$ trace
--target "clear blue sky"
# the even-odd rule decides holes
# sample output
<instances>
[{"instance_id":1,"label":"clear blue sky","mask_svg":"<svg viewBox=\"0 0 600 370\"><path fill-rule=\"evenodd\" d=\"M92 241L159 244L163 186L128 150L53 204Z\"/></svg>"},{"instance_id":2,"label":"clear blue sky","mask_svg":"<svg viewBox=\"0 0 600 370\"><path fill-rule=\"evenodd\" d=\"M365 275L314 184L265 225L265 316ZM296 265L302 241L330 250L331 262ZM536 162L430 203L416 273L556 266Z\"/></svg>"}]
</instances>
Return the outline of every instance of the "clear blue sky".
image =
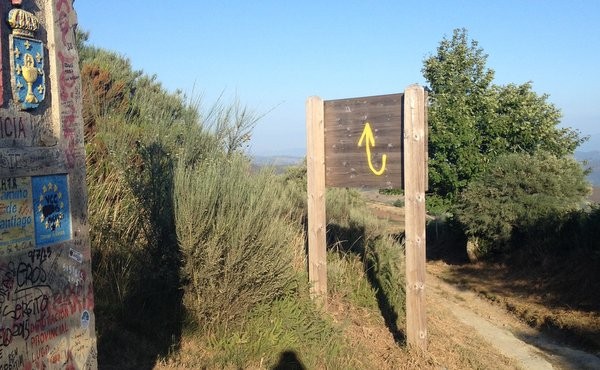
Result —
<instances>
[{"instance_id":1,"label":"clear blue sky","mask_svg":"<svg viewBox=\"0 0 600 370\"><path fill-rule=\"evenodd\" d=\"M496 71L495 84L532 82L535 92L550 94L549 100L563 111L563 125L578 129L585 134L600 135L600 1L592 0L416 1L305 1L175 0L171 1L77 0L75 6L81 28L90 32L90 41L93 45L115 51L129 58L134 68L156 76L168 90L180 89L192 96L202 95L204 104L209 107L223 91L228 101L235 96L258 113L270 112L259 123L254 132L250 150L255 153L292 153L305 146L305 99L312 95L333 99L401 92L412 83L426 84L421 72L424 59L435 52L443 36L451 37L453 29L465 27L489 56L487 66ZM600 150L600 140L592 140L584 150Z\"/></svg>"}]
</instances>

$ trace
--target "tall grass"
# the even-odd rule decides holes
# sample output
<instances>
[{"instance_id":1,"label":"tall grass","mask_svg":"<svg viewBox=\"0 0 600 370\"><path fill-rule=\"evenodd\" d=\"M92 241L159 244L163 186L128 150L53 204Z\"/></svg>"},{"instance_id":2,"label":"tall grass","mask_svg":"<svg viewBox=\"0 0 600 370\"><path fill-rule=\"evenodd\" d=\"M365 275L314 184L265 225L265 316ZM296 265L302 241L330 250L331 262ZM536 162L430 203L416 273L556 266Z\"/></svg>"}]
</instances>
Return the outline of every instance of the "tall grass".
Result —
<instances>
[{"instance_id":1,"label":"tall grass","mask_svg":"<svg viewBox=\"0 0 600 370\"><path fill-rule=\"evenodd\" d=\"M368 211L365 201L357 191L345 189L330 189L327 194L327 202L328 242L332 250L328 259L332 277L332 282L329 286L330 293L349 299L354 305L370 308L377 305L390 331L397 341L402 341L403 335L400 329L404 315L405 290L403 245L393 237L385 234L385 225ZM360 262L362 272L356 270ZM357 274L365 279L357 279Z\"/></svg>"},{"instance_id":2,"label":"tall grass","mask_svg":"<svg viewBox=\"0 0 600 370\"><path fill-rule=\"evenodd\" d=\"M283 297L267 304L257 306L250 315L244 326L239 329L225 332L221 330L208 338L209 348L217 355L204 361L204 366L211 365L215 367L232 366L236 368L275 368L283 353L293 353L296 360L307 368L352 368L353 361L344 355L350 350L340 330L314 306L307 295L296 295ZM186 366L194 367L190 355L186 361L182 361Z\"/></svg>"},{"instance_id":3,"label":"tall grass","mask_svg":"<svg viewBox=\"0 0 600 370\"><path fill-rule=\"evenodd\" d=\"M200 325L239 325L246 314L258 305L275 300L294 288L296 284L296 275L291 267L295 250L302 249L301 238L302 229L299 223L289 218L282 187L276 176L266 171L251 175L249 161L241 156L235 155L217 159L204 161L195 168L178 167L175 174L175 208L177 237L183 256L184 264L182 270L185 283L185 305Z\"/></svg>"}]
</instances>

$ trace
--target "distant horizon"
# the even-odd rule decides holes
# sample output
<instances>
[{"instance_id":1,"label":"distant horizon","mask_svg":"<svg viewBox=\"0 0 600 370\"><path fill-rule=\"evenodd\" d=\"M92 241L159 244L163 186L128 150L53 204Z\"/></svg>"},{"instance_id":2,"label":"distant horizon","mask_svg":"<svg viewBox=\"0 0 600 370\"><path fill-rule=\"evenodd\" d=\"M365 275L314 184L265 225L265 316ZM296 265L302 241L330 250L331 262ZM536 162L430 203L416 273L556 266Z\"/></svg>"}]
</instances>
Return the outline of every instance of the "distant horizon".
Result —
<instances>
[{"instance_id":1,"label":"distant horizon","mask_svg":"<svg viewBox=\"0 0 600 370\"><path fill-rule=\"evenodd\" d=\"M258 114L266 114L256 125L250 151L260 153L306 147L305 100L315 94L326 100L396 93L415 83L427 85L422 73L423 60L435 53L440 42L458 28L467 28L469 36L488 56L486 66L495 72L493 83L498 85L532 83L533 90L561 110L563 118L560 126L578 129L584 136L597 131L600 126L600 110L597 87L600 83L598 69L600 36L600 0L568 2L555 0L537 1L468 2L453 0L407 4L390 0L374 2L283 2L268 0L258 2L232 1L173 2L152 4L118 0L78 1L74 3L80 29L89 32L89 44L124 55L130 60L132 67L158 79L168 91L181 91L191 99L201 97L202 102L210 104L222 97L221 103L237 100ZM180 14L183 18L167 18L166 14Z\"/></svg>"},{"instance_id":2,"label":"distant horizon","mask_svg":"<svg viewBox=\"0 0 600 370\"><path fill-rule=\"evenodd\" d=\"M259 154L247 152L246 154L249 156L254 164L260 166L267 165L282 166L284 167L298 165L306 156L305 149L299 148L290 148L288 151L282 150ZM597 164L600 163L600 148L593 148L590 150L575 150L575 157L579 162L590 161L596 164L588 163L592 172L587 177L594 188L599 190L594 192L594 199L600 200L600 176L600 168ZM600 135L598 137L600 140Z\"/></svg>"},{"instance_id":3,"label":"distant horizon","mask_svg":"<svg viewBox=\"0 0 600 370\"><path fill-rule=\"evenodd\" d=\"M306 157L306 147L297 147L273 149L265 149L255 150L251 144L246 153L251 156L268 157L282 156L297 157ZM591 134L589 140L575 150L576 154L578 152L584 153L589 152L600 152L600 133L595 134Z\"/></svg>"}]
</instances>

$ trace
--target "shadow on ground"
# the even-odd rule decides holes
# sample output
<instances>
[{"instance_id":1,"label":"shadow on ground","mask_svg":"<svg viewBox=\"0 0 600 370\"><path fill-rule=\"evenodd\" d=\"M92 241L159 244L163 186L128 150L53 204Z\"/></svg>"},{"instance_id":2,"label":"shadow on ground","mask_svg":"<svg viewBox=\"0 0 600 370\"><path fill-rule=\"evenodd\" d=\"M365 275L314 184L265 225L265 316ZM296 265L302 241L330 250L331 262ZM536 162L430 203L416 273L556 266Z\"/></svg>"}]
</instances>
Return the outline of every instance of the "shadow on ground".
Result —
<instances>
[{"instance_id":1,"label":"shadow on ground","mask_svg":"<svg viewBox=\"0 0 600 370\"><path fill-rule=\"evenodd\" d=\"M427 261L441 261L448 265L439 277L461 288L473 290L486 298L499 304L531 326L543 331L560 342L595 351L600 350L600 297L597 293L600 280L600 255L593 253L594 248L574 241L590 239L580 236L581 231L589 236L599 230L582 231L580 226L571 238L565 227L558 243L556 238L553 244L560 244L562 248L549 248L534 240L524 240L508 253L474 263L470 263L466 251L466 239L457 225L439 220L428 222L427 231ZM554 235L549 231L536 237L543 242Z\"/></svg>"},{"instance_id":2,"label":"shadow on ground","mask_svg":"<svg viewBox=\"0 0 600 370\"><path fill-rule=\"evenodd\" d=\"M98 364L100 369L152 369L159 358L164 357L177 348L181 338L183 317L183 294L180 274L182 259L176 238L173 196L173 173L175 164L159 143L152 143L146 146L138 144L135 160L140 165L128 167L127 182L140 205L144 227L136 241L120 248L104 249L102 244L93 250L93 271L97 274L101 265L105 270L96 277L96 326L98 334ZM107 269L114 265L115 259L128 259L129 273L107 280Z\"/></svg>"},{"instance_id":3,"label":"shadow on ground","mask_svg":"<svg viewBox=\"0 0 600 370\"><path fill-rule=\"evenodd\" d=\"M281 353L278 362L271 370L305 370L306 368L299 359L297 355L294 351L286 351Z\"/></svg>"},{"instance_id":4,"label":"shadow on ground","mask_svg":"<svg viewBox=\"0 0 600 370\"><path fill-rule=\"evenodd\" d=\"M327 246L335 245L337 251L344 253L352 253L359 256L363 264L364 271L371 286L376 293L376 297L378 306L386 325L397 344L404 345L406 340L405 335L398 327L397 322L399 313L390 299L386 294L381 278L377 273L381 265L380 255L371 247L368 251L365 242L367 239L364 227L344 227L334 224L329 224L327 232Z\"/></svg>"},{"instance_id":5,"label":"shadow on ground","mask_svg":"<svg viewBox=\"0 0 600 370\"><path fill-rule=\"evenodd\" d=\"M467 238L456 223L452 221L436 218L428 222L426 228L426 238L427 244L426 257L428 261L442 261L450 265L461 265L469 262L466 248L467 242Z\"/></svg>"}]
</instances>

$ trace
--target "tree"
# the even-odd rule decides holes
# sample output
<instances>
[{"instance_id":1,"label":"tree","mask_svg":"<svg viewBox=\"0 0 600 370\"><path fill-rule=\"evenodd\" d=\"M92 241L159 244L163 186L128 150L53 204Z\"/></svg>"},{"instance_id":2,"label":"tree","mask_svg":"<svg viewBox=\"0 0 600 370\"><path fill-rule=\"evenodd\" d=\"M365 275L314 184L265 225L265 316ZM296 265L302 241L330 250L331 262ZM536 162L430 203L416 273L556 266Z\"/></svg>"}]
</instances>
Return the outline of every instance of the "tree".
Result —
<instances>
[{"instance_id":1,"label":"tree","mask_svg":"<svg viewBox=\"0 0 600 370\"><path fill-rule=\"evenodd\" d=\"M575 149L586 139L581 137L577 131L567 128L559 128L561 113L559 109L547 101L548 94L538 95L532 91L531 81L520 85L511 84L504 86L493 86L493 93L496 104L492 124L482 128L484 139L484 152L495 156L507 152L524 152L532 154L540 150L550 152L557 156L572 155Z\"/></svg>"},{"instance_id":2,"label":"tree","mask_svg":"<svg viewBox=\"0 0 600 370\"><path fill-rule=\"evenodd\" d=\"M429 111L430 140L429 144L430 158L430 188L433 192L442 196L451 196L464 187L472 177L479 173L483 163L483 158L480 151L482 140L478 128L484 126L492 108L490 96L494 71L485 67L487 56L474 40L469 42L466 30L455 30L452 40L443 39L437 50L437 55L427 58L424 63L423 73L430 86L429 98L431 103Z\"/></svg>"},{"instance_id":3,"label":"tree","mask_svg":"<svg viewBox=\"0 0 600 370\"><path fill-rule=\"evenodd\" d=\"M486 67L487 56L475 40L470 40L466 29L455 29L451 39L443 38L435 54L425 59L423 72L430 89L429 125L430 129L429 147L430 161L430 190L440 196L452 200L498 156L507 153L534 153L542 149L558 156L572 154L575 148L584 141L577 131L568 128L560 129L556 126L560 123L560 110L547 101L548 95L537 95L531 88L531 83L502 86L493 85L494 71Z\"/></svg>"}]
</instances>

